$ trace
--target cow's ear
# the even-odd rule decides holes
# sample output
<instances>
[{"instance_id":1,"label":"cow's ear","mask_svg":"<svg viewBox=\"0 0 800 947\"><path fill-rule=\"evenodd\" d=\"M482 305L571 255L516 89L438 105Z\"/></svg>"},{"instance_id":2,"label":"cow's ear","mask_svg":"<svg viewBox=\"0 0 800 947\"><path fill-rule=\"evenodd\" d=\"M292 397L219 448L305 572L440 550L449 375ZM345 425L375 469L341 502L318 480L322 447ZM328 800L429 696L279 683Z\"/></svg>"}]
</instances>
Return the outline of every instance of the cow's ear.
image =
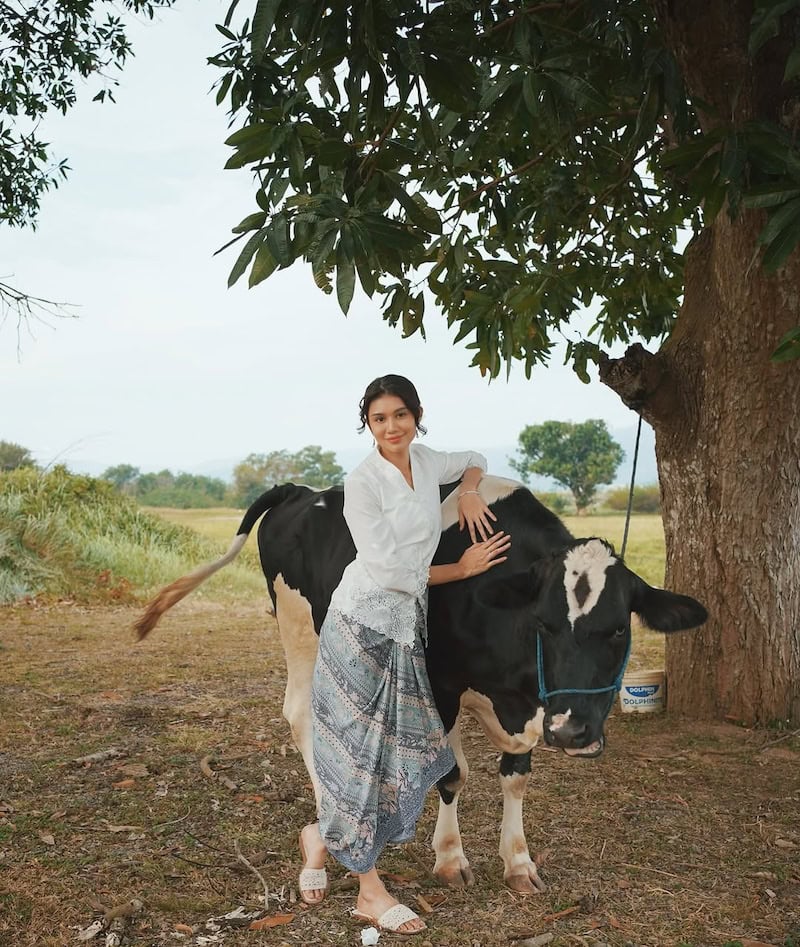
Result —
<instances>
[{"instance_id":1,"label":"cow's ear","mask_svg":"<svg viewBox=\"0 0 800 947\"><path fill-rule=\"evenodd\" d=\"M537 597L540 583L534 569L516 573L510 576L488 580L480 589L477 594L478 601L486 607L505 610L517 610L531 606Z\"/></svg>"},{"instance_id":2,"label":"cow's ear","mask_svg":"<svg viewBox=\"0 0 800 947\"><path fill-rule=\"evenodd\" d=\"M705 607L692 597L652 587L637 576L632 574L634 585L631 608L650 629L666 633L694 628L704 623L708 617Z\"/></svg>"}]
</instances>

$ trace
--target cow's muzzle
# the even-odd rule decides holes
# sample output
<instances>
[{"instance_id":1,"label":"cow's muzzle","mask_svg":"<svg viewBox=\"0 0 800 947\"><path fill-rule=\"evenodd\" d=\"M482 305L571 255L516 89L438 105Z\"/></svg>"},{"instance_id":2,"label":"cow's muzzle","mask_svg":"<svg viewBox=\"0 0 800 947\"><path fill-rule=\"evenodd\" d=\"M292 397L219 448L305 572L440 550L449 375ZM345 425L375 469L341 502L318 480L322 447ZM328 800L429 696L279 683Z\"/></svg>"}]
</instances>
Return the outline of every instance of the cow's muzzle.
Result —
<instances>
[{"instance_id":1,"label":"cow's muzzle","mask_svg":"<svg viewBox=\"0 0 800 947\"><path fill-rule=\"evenodd\" d=\"M548 745L563 749L568 755L592 758L600 755L604 748L604 737L602 733L597 737L588 723L583 723L572 718L572 713L569 709L566 713L555 714L545 719L543 731L545 741Z\"/></svg>"}]
</instances>

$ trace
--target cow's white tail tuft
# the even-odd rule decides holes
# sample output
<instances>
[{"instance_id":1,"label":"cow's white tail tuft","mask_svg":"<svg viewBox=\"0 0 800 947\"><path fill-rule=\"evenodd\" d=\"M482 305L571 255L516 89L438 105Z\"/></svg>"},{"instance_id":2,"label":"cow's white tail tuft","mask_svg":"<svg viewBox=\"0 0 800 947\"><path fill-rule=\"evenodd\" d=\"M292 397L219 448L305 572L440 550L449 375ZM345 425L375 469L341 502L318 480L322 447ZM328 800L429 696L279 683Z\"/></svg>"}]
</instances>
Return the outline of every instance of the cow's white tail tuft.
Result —
<instances>
[{"instance_id":1,"label":"cow's white tail tuft","mask_svg":"<svg viewBox=\"0 0 800 947\"><path fill-rule=\"evenodd\" d=\"M247 540L248 535L244 533L236 536L225 554L218 560L201 566L162 589L148 604L142 616L134 625L138 639L142 640L156 625L164 613L185 597L215 573L226 566L236 558Z\"/></svg>"}]
</instances>

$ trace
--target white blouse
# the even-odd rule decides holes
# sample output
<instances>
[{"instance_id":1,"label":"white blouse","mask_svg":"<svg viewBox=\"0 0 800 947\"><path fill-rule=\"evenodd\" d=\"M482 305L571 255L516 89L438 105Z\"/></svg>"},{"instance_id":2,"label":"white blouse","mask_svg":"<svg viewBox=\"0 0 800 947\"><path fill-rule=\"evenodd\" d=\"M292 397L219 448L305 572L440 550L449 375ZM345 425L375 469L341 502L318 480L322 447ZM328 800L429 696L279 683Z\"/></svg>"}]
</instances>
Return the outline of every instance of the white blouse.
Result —
<instances>
[{"instance_id":1,"label":"white blouse","mask_svg":"<svg viewBox=\"0 0 800 947\"><path fill-rule=\"evenodd\" d=\"M331 600L331 607L373 630L402 643L413 644L420 613L424 620L429 568L441 535L441 519L439 485L458 480L470 466L487 470L487 460L480 454L469 451L451 453L436 451L415 442L410 447L413 490L396 467L375 450L344 480L344 515L357 551L356 559L348 565Z\"/></svg>"}]
</instances>

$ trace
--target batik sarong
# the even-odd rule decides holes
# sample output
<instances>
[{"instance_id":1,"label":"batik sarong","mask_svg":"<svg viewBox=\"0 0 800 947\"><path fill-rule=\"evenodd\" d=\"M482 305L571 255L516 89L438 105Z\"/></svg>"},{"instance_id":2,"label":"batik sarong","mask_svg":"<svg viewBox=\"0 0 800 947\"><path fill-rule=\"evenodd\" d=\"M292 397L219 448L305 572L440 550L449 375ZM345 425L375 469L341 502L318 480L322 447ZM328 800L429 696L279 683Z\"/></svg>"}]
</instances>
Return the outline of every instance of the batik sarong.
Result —
<instances>
[{"instance_id":1,"label":"batik sarong","mask_svg":"<svg viewBox=\"0 0 800 947\"><path fill-rule=\"evenodd\" d=\"M331 608L322 627L312 690L314 764L321 788L319 819L321 834L330 852L349 870L360 873L370 870L386 844L411 840L429 789L456 764L433 700L421 638L425 616L419 609L417 634L411 644L401 643L350 620L347 616Z\"/></svg>"}]
</instances>

